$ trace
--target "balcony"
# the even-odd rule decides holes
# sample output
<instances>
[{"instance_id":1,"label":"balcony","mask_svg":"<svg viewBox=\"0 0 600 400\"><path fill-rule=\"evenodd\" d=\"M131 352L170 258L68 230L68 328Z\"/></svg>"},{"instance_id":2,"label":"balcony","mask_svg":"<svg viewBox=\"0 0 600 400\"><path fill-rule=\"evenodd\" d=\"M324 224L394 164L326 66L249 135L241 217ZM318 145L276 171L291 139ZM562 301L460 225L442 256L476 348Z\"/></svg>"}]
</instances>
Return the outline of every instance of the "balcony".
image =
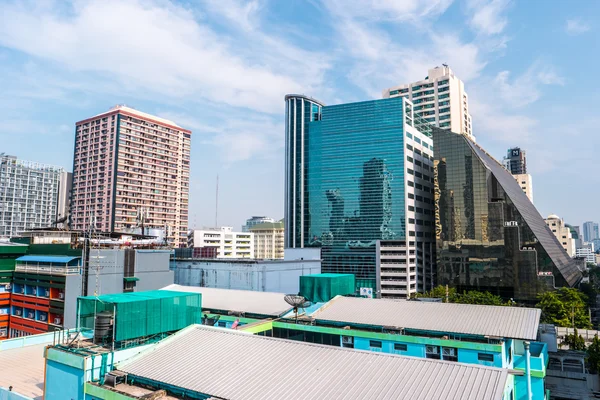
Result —
<instances>
[{"instance_id":1,"label":"balcony","mask_svg":"<svg viewBox=\"0 0 600 400\"><path fill-rule=\"evenodd\" d=\"M546 362L548 359L548 355L547 346L545 343L535 342L530 343L530 360L531 370L545 372L546 368ZM526 369L526 356L524 350L518 351L519 346L518 345L515 351L514 358L514 369L517 369L525 371Z\"/></svg>"}]
</instances>

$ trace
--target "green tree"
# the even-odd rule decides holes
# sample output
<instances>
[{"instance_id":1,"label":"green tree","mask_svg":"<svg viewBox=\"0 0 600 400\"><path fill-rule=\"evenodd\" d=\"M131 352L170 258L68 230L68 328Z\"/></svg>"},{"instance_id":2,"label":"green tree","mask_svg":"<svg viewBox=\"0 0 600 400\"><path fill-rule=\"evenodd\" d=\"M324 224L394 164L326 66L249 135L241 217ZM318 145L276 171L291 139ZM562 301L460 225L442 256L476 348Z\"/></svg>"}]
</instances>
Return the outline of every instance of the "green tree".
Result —
<instances>
[{"instance_id":1,"label":"green tree","mask_svg":"<svg viewBox=\"0 0 600 400\"><path fill-rule=\"evenodd\" d=\"M594 373L598 373L600 370L600 340L596 334L590 346L587 349L587 362L590 372Z\"/></svg>"},{"instance_id":2,"label":"green tree","mask_svg":"<svg viewBox=\"0 0 600 400\"><path fill-rule=\"evenodd\" d=\"M441 298L444 303L446 302L446 286L442 285L438 285L431 290L427 292L420 294L416 294L416 297L425 298ZM448 298L450 303L454 302L457 295L456 289L449 286L448 291Z\"/></svg>"},{"instance_id":3,"label":"green tree","mask_svg":"<svg viewBox=\"0 0 600 400\"><path fill-rule=\"evenodd\" d=\"M566 335L561 344L562 345L568 345L570 350L586 350L585 341L582 336L578 334L577 328L575 328L573 334L570 334Z\"/></svg>"},{"instance_id":4,"label":"green tree","mask_svg":"<svg viewBox=\"0 0 600 400\"><path fill-rule=\"evenodd\" d=\"M508 305L500 296L494 295L489 292L469 291L459 295L458 294L454 300L454 303L487 305L502 306Z\"/></svg>"},{"instance_id":5,"label":"green tree","mask_svg":"<svg viewBox=\"0 0 600 400\"><path fill-rule=\"evenodd\" d=\"M588 313L587 300L587 296L578 290L571 288L562 288L558 290L546 292L540 295L537 307L542 310L542 322L549 323L559 326L568 327L572 326L577 328L590 329L591 325Z\"/></svg>"},{"instance_id":6,"label":"green tree","mask_svg":"<svg viewBox=\"0 0 600 400\"><path fill-rule=\"evenodd\" d=\"M579 286L579 290L584 293L587 297L588 298L587 305L588 307L592 308L596 307L596 298L597 300L598 291L594 286L593 284L589 283L581 283Z\"/></svg>"}]
</instances>

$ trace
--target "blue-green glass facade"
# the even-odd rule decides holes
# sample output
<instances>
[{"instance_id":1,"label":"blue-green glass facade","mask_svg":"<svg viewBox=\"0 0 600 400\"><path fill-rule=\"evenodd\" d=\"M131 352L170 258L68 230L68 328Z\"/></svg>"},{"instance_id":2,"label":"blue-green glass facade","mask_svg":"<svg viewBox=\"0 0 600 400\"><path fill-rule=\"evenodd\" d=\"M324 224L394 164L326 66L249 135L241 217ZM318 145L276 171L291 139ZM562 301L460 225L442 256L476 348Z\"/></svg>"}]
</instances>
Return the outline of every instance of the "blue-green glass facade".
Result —
<instances>
[{"instance_id":1,"label":"blue-green glass facade","mask_svg":"<svg viewBox=\"0 0 600 400\"><path fill-rule=\"evenodd\" d=\"M310 133L305 139L309 157L305 160L306 174L306 194L304 208L303 247L322 247L322 272L349 273L355 274L359 286L376 287L376 240L404 240L406 235L405 204L403 105L402 98L387 99L322 107L320 120L309 122L308 129Z\"/></svg>"}]
</instances>

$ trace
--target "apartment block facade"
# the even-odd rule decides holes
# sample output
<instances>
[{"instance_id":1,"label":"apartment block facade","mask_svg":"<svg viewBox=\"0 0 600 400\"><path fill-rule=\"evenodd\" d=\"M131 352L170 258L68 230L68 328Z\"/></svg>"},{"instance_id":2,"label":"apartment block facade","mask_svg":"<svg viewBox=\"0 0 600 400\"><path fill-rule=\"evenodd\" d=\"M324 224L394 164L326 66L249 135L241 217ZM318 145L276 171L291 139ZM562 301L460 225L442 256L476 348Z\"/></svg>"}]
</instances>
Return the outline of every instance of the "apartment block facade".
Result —
<instances>
[{"instance_id":1,"label":"apartment block facade","mask_svg":"<svg viewBox=\"0 0 600 400\"><path fill-rule=\"evenodd\" d=\"M254 236L254 254L257 259L284 259L284 223L280 221L278 222L267 222L253 225L250 229Z\"/></svg>"},{"instance_id":2,"label":"apartment block facade","mask_svg":"<svg viewBox=\"0 0 600 400\"><path fill-rule=\"evenodd\" d=\"M352 273L356 276L357 291L370 288L377 297L406 298L413 293L429 290L433 284L435 242L434 235L433 147L429 125L413 111L413 105L406 97L328 106L308 97L299 95L286 95L285 237L286 248L321 247L322 271L326 273Z\"/></svg>"},{"instance_id":3,"label":"apartment block facade","mask_svg":"<svg viewBox=\"0 0 600 400\"><path fill-rule=\"evenodd\" d=\"M200 230L193 230L189 232L188 241L188 247L199 248L216 248L217 254L216 258L229 258L233 259L246 258L254 258L254 234L250 232L234 232L232 227L221 227L219 228L208 228Z\"/></svg>"},{"instance_id":4,"label":"apartment block facade","mask_svg":"<svg viewBox=\"0 0 600 400\"><path fill-rule=\"evenodd\" d=\"M92 226L95 230L125 232L142 225L146 228L164 229L169 232L168 239L175 247L185 247L187 237L191 131L183 128L171 121L147 114L125 106L116 106L106 112L76 123L76 130L71 208L71 227L75 230L86 230Z\"/></svg>"},{"instance_id":5,"label":"apartment block facade","mask_svg":"<svg viewBox=\"0 0 600 400\"><path fill-rule=\"evenodd\" d=\"M63 168L31 161L21 160L14 156L0 155L0 237L9 237L16 236L21 232L30 229L51 226L56 220L59 210L59 198L62 198L60 189L69 190L61 185L61 178L65 173Z\"/></svg>"},{"instance_id":6,"label":"apartment block facade","mask_svg":"<svg viewBox=\"0 0 600 400\"><path fill-rule=\"evenodd\" d=\"M413 102L415 114L419 116L432 125L455 132L473 136L472 122L468 104L468 96L464 88L464 84L446 64L428 70L428 76L423 80L407 84L403 84L386 89L382 91L383 98L404 97Z\"/></svg>"}]
</instances>

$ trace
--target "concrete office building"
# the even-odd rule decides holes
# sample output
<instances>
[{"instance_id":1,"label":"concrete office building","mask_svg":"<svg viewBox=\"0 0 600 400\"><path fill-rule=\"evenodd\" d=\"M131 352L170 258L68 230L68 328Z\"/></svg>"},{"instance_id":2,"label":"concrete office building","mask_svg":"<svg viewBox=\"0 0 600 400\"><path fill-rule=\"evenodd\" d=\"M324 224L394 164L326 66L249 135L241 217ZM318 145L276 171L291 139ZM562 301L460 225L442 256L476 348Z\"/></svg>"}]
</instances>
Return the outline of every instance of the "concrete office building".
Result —
<instances>
[{"instance_id":1,"label":"concrete office building","mask_svg":"<svg viewBox=\"0 0 600 400\"><path fill-rule=\"evenodd\" d=\"M596 260L594 250L594 245L591 243L586 243L580 248L576 249L576 255L577 257L585 259L586 263L589 263L596 264Z\"/></svg>"},{"instance_id":2,"label":"concrete office building","mask_svg":"<svg viewBox=\"0 0 600 400\"><path fill-rule=\"evenodd\" d=\"M571 230L568 225L564 223L562 219L556 215L553 214L548 216L545 220L546 224L550 229L570 257L576 257L576 243L574 238L572 237Z\"/></svg>"},{"instance_id":3,"label":"concrete office building","mask_svg":"<svg viewBox=\"0 0 600 400\"><path fill-rule=\"evenodd\" d=\"M320 247L322 251L322 269L324 273L353 273L356 277L357 289L365 288L382 297L405 298L414 293L429 290L434 282L434 242L433 142L428 124L415 114L411 100L399 97L372 101L326 106L311 98L299 95L286 95L285 232L286 248Z\"/></svg>"},{"instance_id":4,"label":"concrete office building","mask_svg":"<svg viewBox=\"0 0 600 400\"><path fill-rule=\"evenodd\" d=\"M191 131L180 127L174 122L119 105L106 112L76 123L71 210L71 228L75 230L86 230L92 225L96 230L106 232L124 232L136 227L165 229L169 232L168 241L177 247L184 247L187 240L190 147Z\"/></svg>"},{"instance_id":5,"label":"concrete office building","mask_svg":"<svg viewBox=\"0 0 600 400\"><path fill-rule=\"evenodd\" d=\"M250 232L254 234L254 256L258 259L284 259L284 224L282 220L278 222L268 222L254 225L250 228Z\"/></svg>"},{"instance_id":6,"label":"concrete office building","mask_svg":"<svg viewBox=\"0 0 600 400\"><path fill-rule=\"evenodd\" d=\"M272 218L264 216L252 216L252 217L246 220L246 224L242 226L242 232L249 232L252 227L259 224L266 223L272 223L276 221Z\"/></svg>"},{"instance_id":7,"label":"concrete office building","mask_svg":"<svg viewBox=\"0 0 600 400\"><path fill-rule=\"evenodd\" d=\"M506 168L512 175L527 174L526 151L519 148L519 147L515 147L507 150L507 154L504 158L503 161Z\"/></svg>"},{"instance_id":8,"label":"concrete office building","mask_svg":"<svg viewBox=\"0 0 600 400\"><path fill-rule=\"evenodd\" d=\"M321 267L320 248L313 249L286 249L286 258L282 260L215 259L173 258L171 262L171 269L174 273L174 282L179 285L241 290L262 291L284 293L299 293L299 276L321 273Z\"/></svg>"},{"instance_id":9,"label":"concrete office building","mask_svg":"<svg viewBox=\"0 0 600 400\"><path fill-rule=\"evenodd\" d=\"M188 247L201 248L213 247L217 249L217 258L237 259L244 258L254 258L254 234L250 232L234 232L232 227L221 227L219 228L207 228L200 230L191 230L188 235Z\"/></svg>"},{"instance_id":10,"label":"concrete office building","mask_svg":"<svg viewBox=\"0 0 600 400\"><path fill-rule=\"evenodd\" d=\"M576 261L571 258L512 176L499 162L466 136L433 128L435 155L434 167L436 200L437 283L456 287L459 291L468 290L488 291L508 299L532 303L537 302L537 294L556 287L574 287L583 278Z\"/></svg>"},{"instance_id":11,"label":"concrete office building","mask_svg":"<svg viewBox=\"0 0 600 400\"><path fill-rule=\"evenodd\" d=\"M472 123L468 105L468 97L464 88L464 84L446 64L429 70L426 79L412 83L399 85L383 90L383 98L404 97L412 101L415 114L420 116L430 123L441 128L473 136Z\"/></svg>"},{"instance_id":12,"label":"concrete office building","mask_svg":"<svg viewBox=\"0 0 600 400\"><path fill-rule=\"evenodd\" d=\"M518 147L507 149L507 155L503 158L503 163L505 167L514 177L518 181L521 188L533 204L533 198L532 177L527 171L526 152Z\"/></svg>"},{"instance_id":13,"label":"concrete office building","mask_svg":"<svg viewBox=\"0 0 600 400\"><path fill-rule=\"evenodd\" d=\"M64 209L64 202L59 208L59 201L67 196L68 189L60 184L65 172L62 168L31 161L20 160L13 156L0 154L0 237L9 237L16 236L22 231L30 229L50 226L56 221L57 217Z\"/></svg>"},{"instance_id":14,"label":"concrete office building","mask_svg":"<svg viewBox=\"0 0 600 400\"><path fill-rule=\"evenodd\" d=\"M600 238L599 233L599 227L598 223L590 221L588 221L583 223L583 238L584 242L591 242L595 239L596 239Z\"/></svg>"}]
</instances>

